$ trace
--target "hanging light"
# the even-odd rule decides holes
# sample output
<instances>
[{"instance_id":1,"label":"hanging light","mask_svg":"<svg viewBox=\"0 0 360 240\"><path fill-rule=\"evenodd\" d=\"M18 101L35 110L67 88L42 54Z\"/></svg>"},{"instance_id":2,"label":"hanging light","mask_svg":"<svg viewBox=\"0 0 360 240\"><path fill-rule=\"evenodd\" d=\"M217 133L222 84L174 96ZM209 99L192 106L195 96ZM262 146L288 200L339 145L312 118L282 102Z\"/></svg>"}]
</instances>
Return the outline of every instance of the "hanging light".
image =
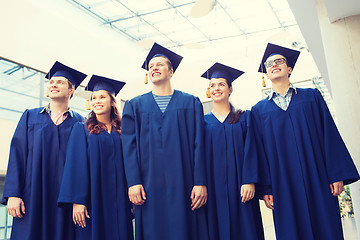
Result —
<instances>
[{"instance_id":1,"label":"hanging light","mask_svg":"<svg viewBox=\"0 0 360 240\"><path fill-rule=\"evenodd\" d=\"M200 18L207 15L207 14L211 12L215 5L215 0L198 0L194 5L191 10L190 15L194 18Z\"/></svg>"}]
</instances>

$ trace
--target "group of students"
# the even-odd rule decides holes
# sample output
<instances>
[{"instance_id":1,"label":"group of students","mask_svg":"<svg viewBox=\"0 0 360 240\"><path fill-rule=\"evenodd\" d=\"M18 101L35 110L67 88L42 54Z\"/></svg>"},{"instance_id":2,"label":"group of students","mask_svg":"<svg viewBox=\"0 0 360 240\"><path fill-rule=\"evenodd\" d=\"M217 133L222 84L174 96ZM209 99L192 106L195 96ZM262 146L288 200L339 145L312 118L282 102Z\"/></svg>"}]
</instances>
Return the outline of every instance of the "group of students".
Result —
<instances>
[{"instance_id":1,"label":"group of students","mask_svg":"<svg viewBox=\"0 0 360 240\"><path fill-rule=\"evenodd\" d=\"M272 81L272 90L269 96L258 103L249 111L235 110L229 101L232 90L232 84L243 72L219 63L215 64L201 76L210 80L206 94L213 100L214 109L204 116L202 105L199 98L171 88L170 80L182 60L181 56L155 43L142 66L146 70L153 85L152 91L126 101L121 119L114 98L126 83L95 75L91 77L86 89L92 92L91 100L92 110L86 119L70 109L68 103L75 90L86 77L83 73L56 62L45 77L49 79L48 92L51 101L46 107L26 110L21 117L12 140L2 203L7 205L8 213L14 217L11 239L34 240L109 239L129 240L134 238L132 220L135 216L135 240L258 240L265 239L258 199L263 199L267 207L273 210L276 237L280 240L343 240L339 206L337 197L343 190L345 185L357 181L360 177L319 90L296 88L288 80L299 55L297 51L272 44L268 44L259 69Z\"/></svg>"}]
</instances>

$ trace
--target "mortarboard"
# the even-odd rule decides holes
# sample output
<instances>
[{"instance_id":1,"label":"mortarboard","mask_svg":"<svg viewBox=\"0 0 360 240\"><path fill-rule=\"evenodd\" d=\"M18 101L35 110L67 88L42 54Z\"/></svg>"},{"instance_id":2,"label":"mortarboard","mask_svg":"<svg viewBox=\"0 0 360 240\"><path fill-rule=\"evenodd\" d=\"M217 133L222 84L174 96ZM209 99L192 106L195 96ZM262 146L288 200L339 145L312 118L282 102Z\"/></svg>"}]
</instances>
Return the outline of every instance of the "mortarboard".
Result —
<instances>
[{"instance_id":1,"label":"mortarboard","mask_svg":"<svg viewBox=\"0 0 360 240\"><path fill-rule=\"evenodd\" d=\"M72 83L75 89L79 86L81 82L85 79L87 75L80 72L61 63L57 61L56 61L50 70L46 75L45 78L49 79L49 81L52 77L59 76L64 77Z\"/></svg>"},{"instance_id":2,"label":"mortarboard","mask_svg":"<svg viewBox=\"0 0 360 240\"><path fill-rule=\"evenodd\" d=\"M126 83L124 82L119 81L100 76L96 75L92 75L92 76L90 79L86 88L86 90L90 91L94 91L105 90L114 95L115 96L116 96Z\"/></svg>"},{"instance_id":3,"label":"mortarboard","mask_svg":"<svg viewBox=\"0 0 360 240\"><path fill-rule=\"evenodd\" d=\"M227 81L231 83L232 82L242 75L244 72L239 70L222 64L217 62L212 66L204 73L200 76L208 79L210 79L209 80L213 78L223 78L227 80Z\"/></svg>"}]
</instances>

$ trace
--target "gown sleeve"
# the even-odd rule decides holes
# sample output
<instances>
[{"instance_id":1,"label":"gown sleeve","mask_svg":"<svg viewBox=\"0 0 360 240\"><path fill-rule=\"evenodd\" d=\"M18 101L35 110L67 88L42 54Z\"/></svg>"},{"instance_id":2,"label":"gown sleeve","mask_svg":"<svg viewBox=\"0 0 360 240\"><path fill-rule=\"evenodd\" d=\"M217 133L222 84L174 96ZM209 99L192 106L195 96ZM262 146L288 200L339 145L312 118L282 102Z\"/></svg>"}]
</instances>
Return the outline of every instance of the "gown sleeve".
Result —
<instances>
[{"instance_id":1,"label":"gown sleeve","mask_svg":"<svg viewBox=\"0 0 360 240\"><path fill-rule=\"evenodd\" d=\"M3 195L2 204L6 205L9 197L17 197L22 198L22 193L23 185L25 181L25 176L26 166L28 151L28 124L29 112L27 109L22 115L20 120L18 124L12 139L10 147L10 152L8 166L5 183Z\"/></svg>"},{"instance_id":2,"label":"gown sleeve","mask_svg":"<svg viewBox=\"0 0 360 240\"><path fill-rule=\"evenodd\" d=\"M195 162L194 171L194 185L205 185L206 187L206 177L205 154L205 142L204 117L203 108L199 98L195 98L195 125L196 123L195 130L195 139L194 164Z\"/></svg>"},{"instance_id":3,"label":"gown sleeve","mask_svg":"<svg viewBox=\"0 0 360 240\"><path fill-rule=\"evenodd\" d=\"M359 176L358 172L348 151L342 139L333 119L327 106L319 90L315 89L315 98L319 108L322 126L324 141L324 147L325 165L326 165L329 183L332 183L340 181L344 181L344 185L352 183L359 180Z\"/></svg>"},{"instance_id":4,"label":"gown sleeve","mask_svg":"<svg viewBox=\"0 0 360 240\"><path fill-rule=\"evenodd\" d=\"M74 203L85 205L88 209L90 206L90 169L88 157L87 142L87 138L84 124L80 123L76 123L73 128L69 139L66 157L66 161L63 174L62 182L58 199L58 206L63 207L67 206Z\"/></svg>"},{"instance_id":5,"label":"gown sleeve","mask_svg":"<svg viewBox=\"0 0 360 240\"><path fill-rule=\"evenodd\" d=\"M132 185L142 184L138 155L137 148L137 142L136 121L134 111L131 102L127 101L124 106L122 118L122 125L121 130L124 161L125 173L127 179L128 187L134 186Z\"/></svg>"},{"instance_id":6,"label":"gown sleeve","mask_svg":"<svg viewBox=\"0 0 360 240\"><path fill-rule=\"evenodd\" d=\"M262 134L261 121L260 116L256 109L253 107L249 115L248 120L248 132L246 137L245 146L245 162L255 159L257 159L257 167L256 169L258 173L259 177L259 181L256 187L256 191L257 191L256 195L262 199L264 195L272 195L271 179L270 170L264 147ZM249 173L244 173L245 177Z\"/></svg>"}]
</instances>

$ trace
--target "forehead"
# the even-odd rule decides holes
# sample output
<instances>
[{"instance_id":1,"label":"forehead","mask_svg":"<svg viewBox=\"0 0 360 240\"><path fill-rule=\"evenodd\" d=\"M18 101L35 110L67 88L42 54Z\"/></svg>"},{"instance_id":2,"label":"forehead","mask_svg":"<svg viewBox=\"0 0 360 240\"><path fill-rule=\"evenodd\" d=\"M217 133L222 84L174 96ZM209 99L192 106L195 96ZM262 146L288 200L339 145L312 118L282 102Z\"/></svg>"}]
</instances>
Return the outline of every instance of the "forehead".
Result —
<instances>
[{"instance_id":1,"label":"forehead","mask_svg":"<svg viewBox=\"0 0 360 240\"><path fill-rule=\"evenodd\" d=\"M269 56L266 60L266 61L271 60L273 60L281 58L285 58L286 60L286 57L282 55L278 54L274 54L276 55Z\"/></svg>"},{"instance_id":2,"label":"forehead","mask_svg":"<svg viewBox=\"0 0 360 240\"><path fill-rule=\"evenodd\" d=\"M96 96L109 95L107 91L105 90L97 90L99 91L94 91L92 94L92 96Z\"/></svg>"},{"instance_id":3,"label":"forehead","mask_svg":"<svg viewBox=\"0 0 360 240\"><path fill-rule=\"evenodd\" d=\"M152 58L149 62L149 65L152 64L160 62L163 63L167 63L169 60L167 58L160 56Z\"/></svg>"},{"instance_id":4,"label":"forehead","mask_svg":"<svg viewBox=\"0 0 360 240\"><path fill-rule=\"evenodd\" d=\"M62 76L53 76L52 78L51 76L50 82L51 80L56 81L61 81L68 82L68 79Z\"/></svg>"},{"instance_id":5,"label":"forehead","mask_svg":"<svg viewBox=\"0 0 360 240\"><path fill-rule=\"evenodd\" d=\"M222 82L227 84L227 80L224 78L213 78L210 80L210 84L215 84L222 83Z\"/></svg>"}]
</instances>

